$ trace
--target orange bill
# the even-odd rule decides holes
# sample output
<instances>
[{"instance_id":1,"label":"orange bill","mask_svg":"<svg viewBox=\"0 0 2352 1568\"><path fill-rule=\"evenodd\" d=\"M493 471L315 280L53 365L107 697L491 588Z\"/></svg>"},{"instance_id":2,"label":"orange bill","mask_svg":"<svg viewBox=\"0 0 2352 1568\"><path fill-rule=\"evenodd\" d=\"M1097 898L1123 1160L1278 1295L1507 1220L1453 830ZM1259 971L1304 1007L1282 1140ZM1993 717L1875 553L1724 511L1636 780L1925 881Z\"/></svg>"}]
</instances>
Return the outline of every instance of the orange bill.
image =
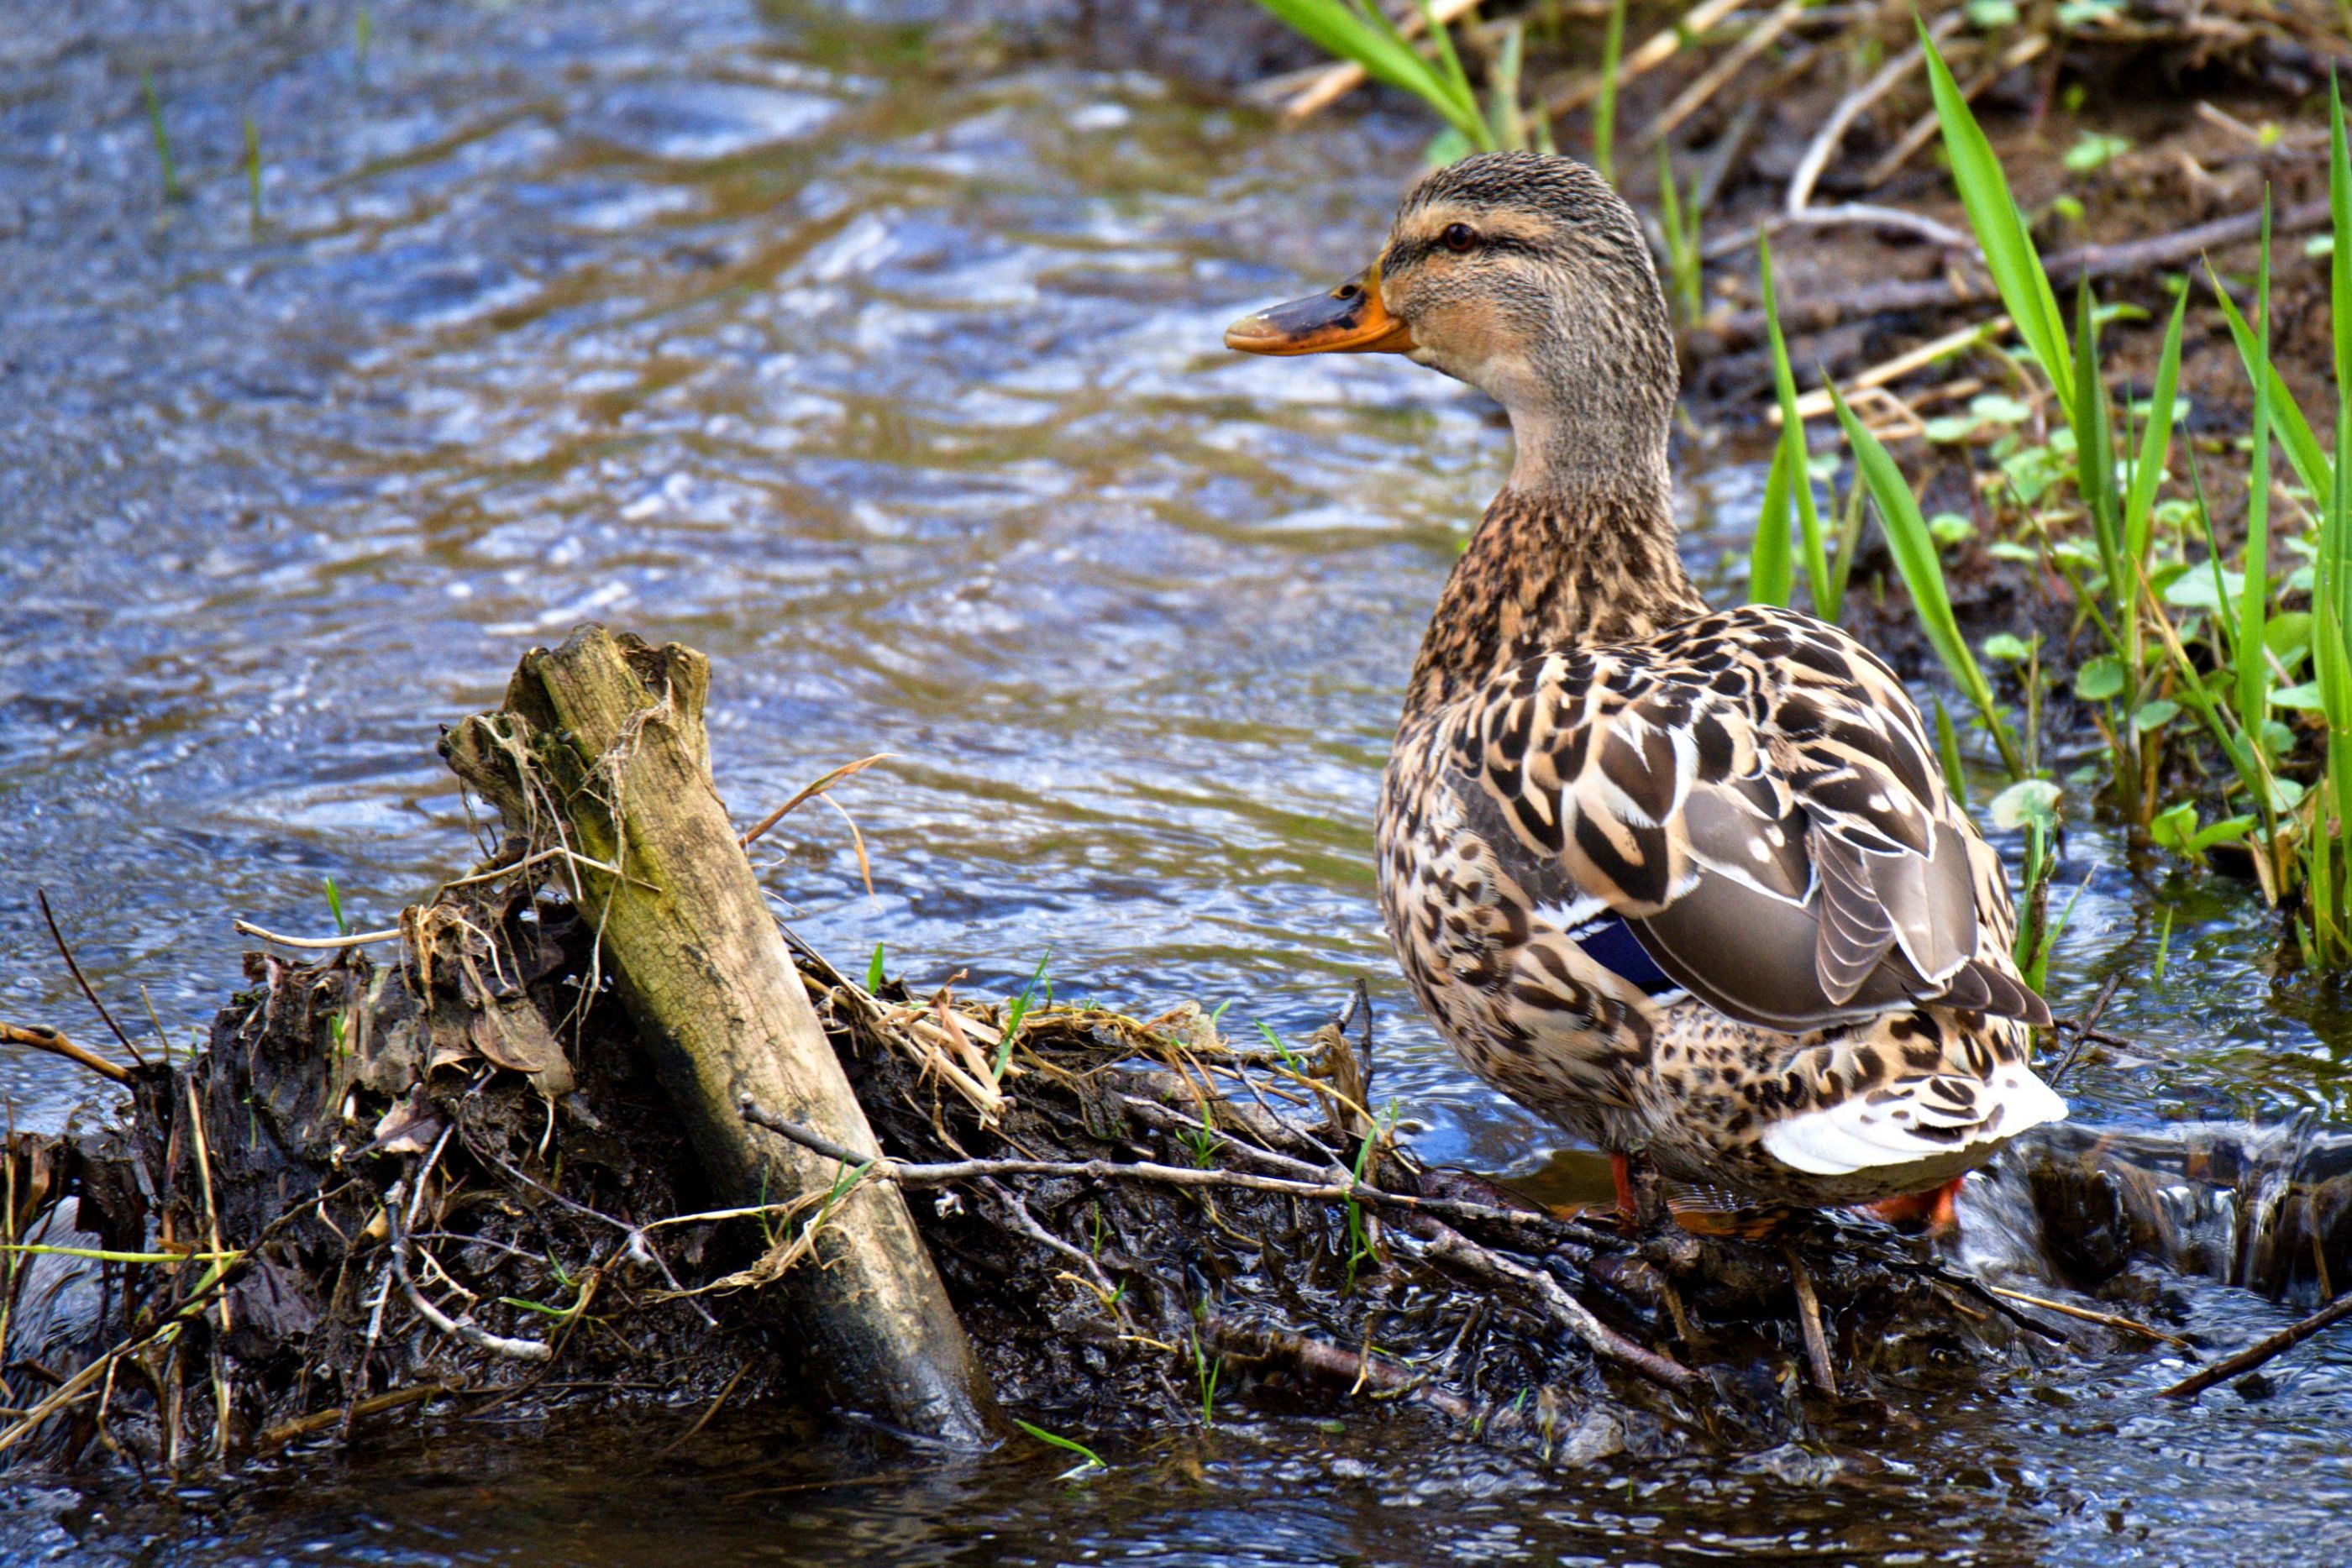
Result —
<instances>
[{"instance_id":1,"label":"orange bill","mask_svg":"<svg viewBox=\"0 0 2352 1568\"><path fill-rule=\"evenodd\" d=\"M1415 346L1406 324L1388 313L1381 298L1377 265L1327 293L1280 304L1242 319L1227 329L1224 340L1228 349L1258 354L1280 356L1328 352L1408 352Z\"/></svg>"}]
</instances>

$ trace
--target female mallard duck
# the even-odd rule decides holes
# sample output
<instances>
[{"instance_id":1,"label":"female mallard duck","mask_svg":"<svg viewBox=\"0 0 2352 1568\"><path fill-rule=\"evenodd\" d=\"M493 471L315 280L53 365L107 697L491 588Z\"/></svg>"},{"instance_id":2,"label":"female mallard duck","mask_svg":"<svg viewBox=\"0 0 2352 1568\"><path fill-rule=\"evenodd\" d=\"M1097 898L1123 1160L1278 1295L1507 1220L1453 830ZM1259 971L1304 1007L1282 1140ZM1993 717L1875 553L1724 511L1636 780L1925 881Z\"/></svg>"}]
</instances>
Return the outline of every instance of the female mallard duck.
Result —
<instances>
[{"instance_id":1,"label":"female mallard duck","mask_svg":"<svg viewBox=\"0 0 2352 1568\"><path fill-rule=\"evenodd\" d=\"M1592 170L1559 156L1498 152L1431 172L1407 194L1377 263L1332 292L1247 317L1227 331L1229 347L1260 354L1395 351L1483 390L1507 411L1517 448L1509 476L1449 578L1414 667L1378 812L1379 886L1387 926L1404 971L1445 1036L1482 1078L1612 1155L1626 1207L1628 1157L1646 1155L1664 1176L1776 1205L1842 1205L1921 1195L1909 1213L1946 1219L1958 1181L2014 1134L2067 1112L2029 1067L2030 1030L2050 1015L2011 961L2013 914L2000 859L1950 798L1916 706L1886 666L1838 626L1766 605L1711 612L1687 579L1675 546L1666 437L1678 388L1675 346L1652 259L1633 214Z\"/></svg>"}]
</instances>

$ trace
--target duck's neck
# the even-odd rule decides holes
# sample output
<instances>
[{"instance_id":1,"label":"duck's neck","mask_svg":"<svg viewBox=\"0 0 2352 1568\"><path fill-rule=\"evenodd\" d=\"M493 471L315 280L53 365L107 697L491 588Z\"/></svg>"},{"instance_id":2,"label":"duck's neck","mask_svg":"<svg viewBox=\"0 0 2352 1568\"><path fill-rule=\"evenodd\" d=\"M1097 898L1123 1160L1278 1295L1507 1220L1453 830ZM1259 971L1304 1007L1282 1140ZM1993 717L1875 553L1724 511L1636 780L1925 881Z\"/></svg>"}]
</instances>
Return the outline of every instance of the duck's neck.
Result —
<instances>
[{"instance_id":1,"label":"duck's neck","mask_svg":"<svg viewBox=\"0 0 2352 1568\"><path fill-rule=\"evenodd\" d=\"M1448 578L1412 674L1406 708L1407 719L1459 695L1509 663L1542 649L1643 638L1706 611L1677 554L1663 439L1638 462L1599 465L1576 462L1528 439L1536 433L1520 428L1515 468Z\"/></svg>"}]
</instances>

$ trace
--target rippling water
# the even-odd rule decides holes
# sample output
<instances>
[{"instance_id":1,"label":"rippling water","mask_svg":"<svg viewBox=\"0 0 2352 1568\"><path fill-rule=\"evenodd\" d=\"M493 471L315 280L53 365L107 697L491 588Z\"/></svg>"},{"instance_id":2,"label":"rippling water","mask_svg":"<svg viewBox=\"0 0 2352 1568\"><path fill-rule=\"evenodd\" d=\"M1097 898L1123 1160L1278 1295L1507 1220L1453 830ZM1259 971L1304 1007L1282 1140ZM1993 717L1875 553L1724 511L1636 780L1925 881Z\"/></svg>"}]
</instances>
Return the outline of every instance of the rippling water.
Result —
<instances>
[{"instance_id":1,"label":"rippling water","mask_svg":"<svg viewBox=\"0 0 2352 1568\"><path fill-rule=\"evenodd\" d=\"M378 5L362 70L351 9L268 4L191 18L175 6L0 5L0 1014L99 1032L49 955L29 894L46 884L103 991L184 1040L237 982L236 915L278 929L324 930L328 876L368 925L470 861L467 817L432 751L436 725L492 702L520 651L593 617L709 652L721 789L745 819L845 759L897 755L840 792L873 856L871 897L840 818L811 807L773 837L769 887L819 946L1004 989L1046 958L1063 983L1141 1010L1192 998L1288 1030L1311 1026L1368 970L1385 1006L1381 1071L1433 1157L1526 1170L1549 1136L1457 1071L1392 981L1371 902L1369 817L1402 679L1438 581L1502 471L1506 435L1471 393L1391 360L1238 361L1217 340L1242 307L1319 286L1361 264L1420 152L1420 126L1337 120L1291 135L1156 78L1043 53L954 11L722 3ZM746 1428L667 1467L590 1436L470 1430L160 1506L25 1488L0 1523L23 1550L137 1552L149 1534L205 1557L659 1561L697 1542L723 1554L1143 1562L1506 1560L2185 1561L2264 1538L2262 1561L2300 1561L2352 1504L2350 1352L2309 1350L2259 1406L2227 1392L2177 1412L2146 1397L2178 1370L2133 1359L1929 1398L1893 1470L1690 1467L1558 1480L1407 1430L1389 1448L1273 1424L1126 1451L1115 1474L1079 1486L1020 1455L909 1478L903 1455L788 1455ZM2227 883L2136 876L2111 844L2079 835L2068 880L2090 880L2060 949L2060 1010L2126 971L2117 1018L2153 1054L2090 1062L2073 1084L2085 1114L2128 1121L2346 1107L2346 1030L2327 999L2273 977L2263 916ZM1705 579L1743 549L1756 474L1685 451L1688 556ZM0 1063L21 1117L55 1122L87 1087L39 1059ZM2277 1316L2240 1294L2184 1285L2200 1323L2232 1340ZM188 202L164 202L138 78L152 69ZM247 114L265 158L257 227L240 164Z\"/></svg>"}]
</instances>

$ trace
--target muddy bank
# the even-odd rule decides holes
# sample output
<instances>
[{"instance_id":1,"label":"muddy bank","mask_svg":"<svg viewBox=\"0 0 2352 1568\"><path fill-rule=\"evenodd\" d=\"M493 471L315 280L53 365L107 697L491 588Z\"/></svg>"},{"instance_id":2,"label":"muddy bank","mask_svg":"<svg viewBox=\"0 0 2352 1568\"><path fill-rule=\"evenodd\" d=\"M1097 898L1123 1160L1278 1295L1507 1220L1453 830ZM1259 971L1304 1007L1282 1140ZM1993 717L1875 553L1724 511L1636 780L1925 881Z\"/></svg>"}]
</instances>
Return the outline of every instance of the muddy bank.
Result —
<instances>
[{"instance_id":1,"label":"muddy bank","mask_svg":"<svg viewBox=\"0 0 2352 1568\"><path fill-rule=\"evenodd\" d=\"M796 972L884 1156L860 1156L745 1092L738 1113L827 1161L793 1190L731 1192L647 1022L643 949L598 938L614 908L577 870L693 883L704 873L635 841L598 846L589 825L626 795L651 729L700 699L665 689L574 786L534 785L534 821L383 933L311 940L332 956L303 963L260 952L193 1058L112 1067L131 1099L100 1124L12 1145L11 1370L14 1416L0 1448L59 1464L102 1454L176 1473L454 1403L463 1411L691 1400L815 1412L845 1403L836 1337L810 1323L863 1186L902 1193L999 1402L1032 1423L1087 1433L1214 1424L1221 1404L1371 1419L1407 1409L1464 1437L1573 1466L1618 1453L1756 1452L1833 1435L1860 1443L1916 1379L1969 1378L2116 1331L2023 1312L1887 1228L1832 1216L1733 1216L1739 1235L1699 1237L1661 1218L1636 1232L1545 1209L1473 1176L1427 1168L1400 1149L1380 1089L1374 1025L1362 996L1310 1039L1239 1048L1191 1006L1145 1020L1030 991L1002 1003L845 975L796 944ZM510 732L513 753L545 758L553 735ZM587 627L554 660L613 640ZM694 668L676 648L641 667ZM2047 1223L2080 1228L2054 1197Z\"/></svg>"}]
</instances>

